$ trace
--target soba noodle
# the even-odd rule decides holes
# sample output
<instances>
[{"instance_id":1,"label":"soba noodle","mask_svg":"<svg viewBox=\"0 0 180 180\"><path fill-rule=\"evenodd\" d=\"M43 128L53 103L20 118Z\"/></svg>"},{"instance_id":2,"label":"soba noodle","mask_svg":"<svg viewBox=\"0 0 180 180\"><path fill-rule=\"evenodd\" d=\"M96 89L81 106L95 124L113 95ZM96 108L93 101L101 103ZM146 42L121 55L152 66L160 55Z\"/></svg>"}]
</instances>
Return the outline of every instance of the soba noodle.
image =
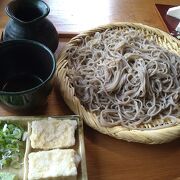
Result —
<instances>
[{"instance_id":1,"label":"soba noodle","mask_svg":"<svg viewBox=\"0 0 180 180\"><path fill-rule=\"evenodd\" d=\"M133 128L137 127L141 124L151 122L154 118L159 117L161 118L169 116L178 117L180 114L180 108L178 104L180 99L180 57L177 55L157 45L154 41L150 41L144 38L143 35L132 29L123 31L117 29L111 30L108 29L103 32L96 32L94 36L87 36L83 38L81 44L72 46L71 48L67 49L68 58L68 66L69 70L68 75L72 84L75 89L76 96L80 99L81 103L90 111L96 113L99 119L99 122L104 126L111 126L120 125Z\"/></svg>"}]
</instances>

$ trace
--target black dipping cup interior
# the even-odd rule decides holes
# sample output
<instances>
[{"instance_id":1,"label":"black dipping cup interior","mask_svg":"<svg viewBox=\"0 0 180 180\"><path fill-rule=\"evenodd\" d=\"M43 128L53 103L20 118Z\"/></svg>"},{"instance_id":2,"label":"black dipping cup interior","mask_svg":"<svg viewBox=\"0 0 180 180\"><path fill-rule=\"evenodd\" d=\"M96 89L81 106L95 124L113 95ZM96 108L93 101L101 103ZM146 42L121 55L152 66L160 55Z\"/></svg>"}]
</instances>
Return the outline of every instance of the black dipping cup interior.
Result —
<instances>
[{"instance_id":1,"label":"black dipping cup interior","mask_svg":"<svg viewBox=\"0 0 180 180\"><path fill-rule=\"evenodd\" d=\"M10 110L19 110L17 111L26 110L31 110L40 106L46 103L47 97L52 89L53 77L55 70L56 64L54 56L50 50L45 46L40 43L34 41L28 40L12 40L10 41L5 41L0 44L0 100L2 105Z\"/></svg>"}]
</instances>

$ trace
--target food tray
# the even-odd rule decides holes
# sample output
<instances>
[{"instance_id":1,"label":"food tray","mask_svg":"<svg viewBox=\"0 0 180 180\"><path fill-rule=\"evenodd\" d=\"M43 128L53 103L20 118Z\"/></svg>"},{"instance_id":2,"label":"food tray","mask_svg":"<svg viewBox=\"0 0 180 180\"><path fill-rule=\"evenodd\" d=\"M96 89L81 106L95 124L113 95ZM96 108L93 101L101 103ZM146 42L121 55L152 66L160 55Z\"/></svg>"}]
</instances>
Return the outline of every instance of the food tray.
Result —
<instances>
[{"instance_id":1,"label":"food tray","mask_svg":"<svg viewBox=\"0 0 180 180\"><path fill-rule=\"evenodd\" d=\"M118 139L122 139L127 141L143 143L148 144L159 144L168 142L180 137L180 120L178 119L177 123L172 123L171 120L167 121L160 119L154 122L147 124L141 129L137 129L135 130L120 126L120 125L112 127L105 127L101 126L95 114L87 111L83 105L81 105L80 100L76 96L74 87L70 83L69 79L67 75L68 69L68 65L67 67L68 60L66 52L66 48L68 48L81 42L81 39L95 34L97 32L102 32L108 29L113 29L118 28L122 30L131 28L145 35L148 40L155 40L157 44L179 55L180 55L180 44L179 40L160 30L156 28L151 27L137 23L129 23L124 22L120 23L115 23L102 26L96 28L85 32L78 35L70 40L70 41L62 52L57 64L57 69L56 74L59 85L60 92L68 106L69 106L74 113L79 114L89 126L104 134L111 136ZM161 127L157 129L153 129L157 124L161 124Z\"/></svg>"},{"instance_id":2,"label":"food tray","mask_svg":"<svg viewBox=\"0 0 180 180\"><path fill-rule=\"evenodd\" d=\"M69 116L8 116L0 117L0 121L14 122L21 125L27 132L29 132L28 127L28 123L34 121L34 120L38 121L43 120L47 120L48 118L49 117L55 118L58 120L66 120L64 119L72 120L76 120L77 122L77 128L75 132L75 145L71 147L70 148L74 149L78 154L79 155L81 160L78 166L78 173L77 180L86 180L88 179L87 175L86 160L85 153L83 127L83 121L79 118L80 117L75 115L71 115ZM29 136L28 137L26 141L26 147L24 157L24 164L23 168L14 170L15 169L8 169L4 168L3 171L13 172L18 175L18 178L21 179L26 180L27 178L27 172L28 162L28 158L27 160L28 155L32 150L31 151Z\"/></svg>"}]
</instances>

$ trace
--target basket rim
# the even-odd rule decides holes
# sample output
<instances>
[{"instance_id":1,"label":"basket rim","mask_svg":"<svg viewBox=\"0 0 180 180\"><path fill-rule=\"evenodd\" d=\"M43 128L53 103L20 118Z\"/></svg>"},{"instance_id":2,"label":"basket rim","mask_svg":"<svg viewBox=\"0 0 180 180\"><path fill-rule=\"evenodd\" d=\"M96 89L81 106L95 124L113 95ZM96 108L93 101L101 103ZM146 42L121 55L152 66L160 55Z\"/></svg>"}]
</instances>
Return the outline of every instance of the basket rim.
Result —
<instances>
[{"instance_id":1,"label":"basket rim","mask_svg":"<svg viewBox=\"0 0 180 180\"><path fill-rule=\"evenodd\" d=\"M180 45L180 40L179 40L176 38L170 35L169 33L162 30L156 27L153 27L145 24L133 22L112 22L114 23L110 23L98 26L89 30L86 30L81 32L72 38L71 39L67 44L71 44L73 42L74 44L74 40L80 37L87 36L87 34L93 34L98 31L102 31L108 28L114 28L118 27L117 28L122 26L137 27L143 29L143 28L150 31L156 32L157 35L165 37L171 41L173 41L178 44L179 47Z\"/></svg>"}]
</instances>

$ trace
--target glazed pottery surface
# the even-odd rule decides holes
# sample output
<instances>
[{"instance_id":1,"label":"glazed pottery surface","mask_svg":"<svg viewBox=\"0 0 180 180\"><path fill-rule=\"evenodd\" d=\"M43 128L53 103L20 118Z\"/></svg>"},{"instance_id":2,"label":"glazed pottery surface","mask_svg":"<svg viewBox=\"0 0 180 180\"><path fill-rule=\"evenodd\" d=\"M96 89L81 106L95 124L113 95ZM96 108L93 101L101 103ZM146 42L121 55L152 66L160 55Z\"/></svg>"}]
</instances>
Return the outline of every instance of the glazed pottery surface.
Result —
<instances>
[{"instance_id":1,"label":"glazed pottery surface","mask_svg":"<svg viewBox=\"0 0 180 180\"><path fill-rule=\"evenodd\" d=\"M6 24L3 35L3 41L17 39L25 39L34 40L39 42L45 45L53 52L57 49L58 43L58 34L54 26L51 22L51 21L46 18L50 11L50 9L46 3L40 0L14 0L9 3L6 8L6 12L7 14L10 18L9 22Z\"/></svg>"},{"instance_id":2,"label":"glazed pottery surface","mask_svg":"<svg viewBox=\"0 0 180 180\"><path fill-rule=\"evenodd\" d=\"M55 70L56 64L55 59L51 51L45 46L35 41L27 40L9 40L11 41L6 41L0 44L0 100L2 105L12 110L25 110L37 108L37 107L46 103L47 97L52 89L53 77Z\"/></svg>"}]
</instances>

